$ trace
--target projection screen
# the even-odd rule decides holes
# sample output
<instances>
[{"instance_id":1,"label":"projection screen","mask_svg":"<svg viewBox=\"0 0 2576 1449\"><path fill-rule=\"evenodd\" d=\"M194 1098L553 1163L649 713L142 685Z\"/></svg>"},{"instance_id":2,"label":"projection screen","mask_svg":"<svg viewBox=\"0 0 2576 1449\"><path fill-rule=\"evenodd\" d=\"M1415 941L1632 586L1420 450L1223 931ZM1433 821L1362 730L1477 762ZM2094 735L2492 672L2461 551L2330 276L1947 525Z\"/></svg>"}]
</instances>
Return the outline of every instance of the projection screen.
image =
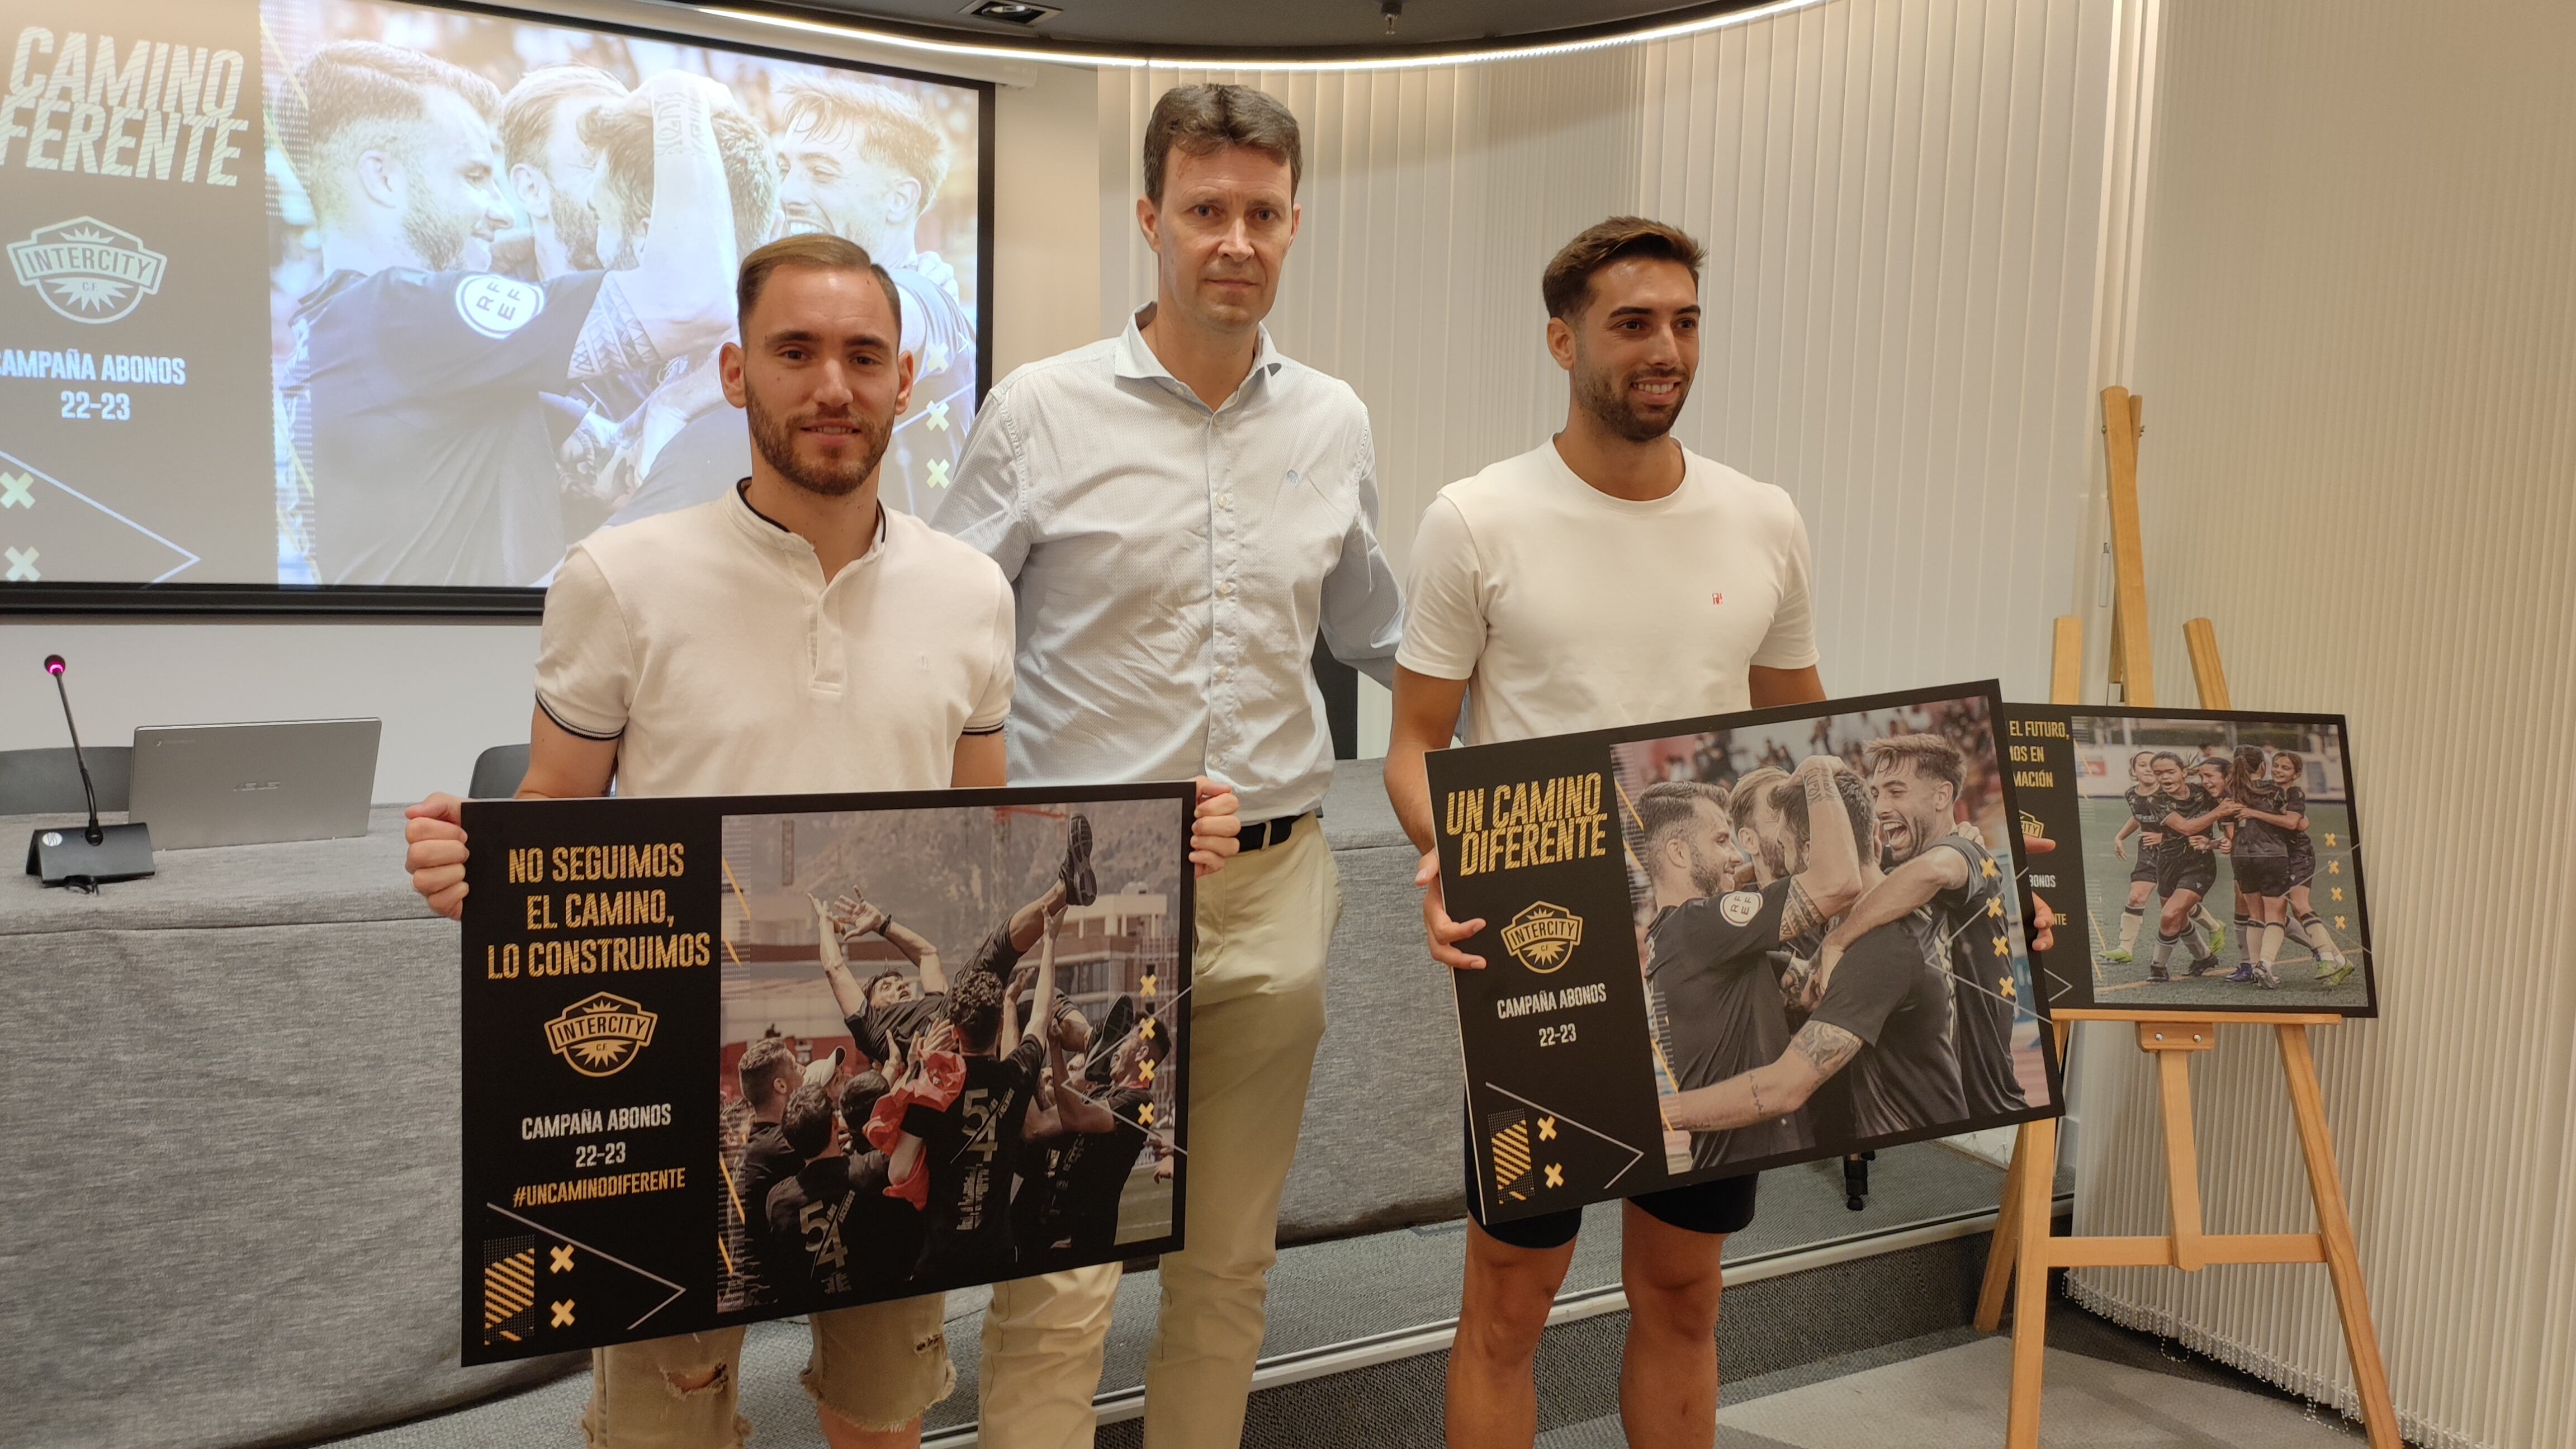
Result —
<instances>
[{"instance_id":1,"label":"projection screen","mask_svg":"<svg viewBox=\"0 0 2576 1449\"><path fill-rule=\"evenodd\" d=\"M0 115L0 234L11 268L0 304L0 610L533 612L565 548L593 530L708 500L750 470L748 430L721 393L714 357L730 334L735 260L773 236L827 230L864 245L896 278L918 382L886 455L887 504L923 513L945 486L989 377L992 87L615 27L570 26L500 10L359 0L5 0L0 27L13 49ZM712 128L665 136L652 124L654 95L693 87L708 101ZM655 209L656 188L727 202Z\"/></svg>"}]
</instances>

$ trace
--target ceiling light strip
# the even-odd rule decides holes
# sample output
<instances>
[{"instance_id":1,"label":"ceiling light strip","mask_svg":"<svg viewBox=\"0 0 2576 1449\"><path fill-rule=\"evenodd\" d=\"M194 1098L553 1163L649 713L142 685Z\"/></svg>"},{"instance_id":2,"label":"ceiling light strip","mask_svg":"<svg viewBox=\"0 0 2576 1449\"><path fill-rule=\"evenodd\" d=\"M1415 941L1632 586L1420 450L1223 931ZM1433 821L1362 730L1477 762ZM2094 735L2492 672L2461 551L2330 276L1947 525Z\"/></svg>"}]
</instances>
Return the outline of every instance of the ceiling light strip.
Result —
<instances>
[{"instance_id":1,"label":"ceiling light strip","mask_svg":"<svg viewBox=\"0 0 2576 1449\"><path fill-rule=\"evenodd\" d=\"M1133 69L1324 72L1387 70L1473 64L1554 56L1684 37L1766 19L1826 2L1822 0L1775 0L1766 5L1612 35L1502 49L1456 49L1409 56L1319 60L1275 60L1242 56L1194 57L1182 54L1145 56L1104 51L1060 52L1042 48L934 40L854 23L842 23L719 6L696 6L704 14L781 29L795 30L918 52L990 60Z\"/></svg>"}]
</instances>

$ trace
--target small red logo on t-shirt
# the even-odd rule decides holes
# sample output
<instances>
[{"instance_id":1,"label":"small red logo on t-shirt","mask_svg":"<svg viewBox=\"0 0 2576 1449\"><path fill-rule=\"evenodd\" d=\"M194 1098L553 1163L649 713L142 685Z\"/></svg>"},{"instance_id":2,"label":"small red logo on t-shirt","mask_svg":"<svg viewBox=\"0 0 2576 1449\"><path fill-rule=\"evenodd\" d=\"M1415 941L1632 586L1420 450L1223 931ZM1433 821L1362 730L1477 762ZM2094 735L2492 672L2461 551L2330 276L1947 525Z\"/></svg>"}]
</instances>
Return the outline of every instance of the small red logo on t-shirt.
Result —
<instances>
[{"instance_id":1,"label":"small red logo on t-shirt","mask_svg":"<svg viewBox=\"0 0 2576 1449\"><path fill-rule=\"evenodd\" d=\"M1713 605L1723 605L1723 592L1717 592L1712 594L1711 601Z\"/></svg>"}]
</instances>

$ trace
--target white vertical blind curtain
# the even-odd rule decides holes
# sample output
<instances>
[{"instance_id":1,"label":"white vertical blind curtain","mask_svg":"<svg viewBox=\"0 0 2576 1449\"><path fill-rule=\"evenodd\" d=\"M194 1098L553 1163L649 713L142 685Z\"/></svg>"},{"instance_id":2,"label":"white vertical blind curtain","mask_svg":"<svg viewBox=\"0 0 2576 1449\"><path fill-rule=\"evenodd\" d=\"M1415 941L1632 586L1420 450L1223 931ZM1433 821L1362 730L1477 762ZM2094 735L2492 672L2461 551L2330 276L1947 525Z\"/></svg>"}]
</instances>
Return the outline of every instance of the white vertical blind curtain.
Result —
<instances>
[{"instance_id":1,"label":"white vertical blind curtain","mask_svg":"<svg viewBox=\"0 0 2576 1449\"><path fill-rule=\"evenodd\" d=\"M2557 1449L2576 1444L2576 891L2565 844L2576 788L2576 289L2567 240L2576 230L2576 11L2555 0L2430 7L2384 0L2166 0L2136 386L2149 400L2140 486L2161 698L2192 697L2179 624L2195 613L2214 619L2238 707L2343 709L2351 718L2383 1018L2315 1032L2323 1082L2395 1398L2410 1439L2436 1446ZM2323 1270L2284 1267L2080 1273L2077 1289L2100 1307L2350 1410L2349 1375ZM2248 1029L2193 1069L2207 1217L2219 1230L2299 1230L2313 1221L2267 1035ZM2160 1232L2166 1223L2151 1077L2134 1048L2104 1038L2083 1046L2080 1231Z\"/></svg>"},{"instance_id":2,"label":"white vertical blind curtain","mask_svg":"<svg viewBox=\"0 0 2576 1449\"><path fill-rule=\"evenodd\" d=\"M2068 607L2090 480L2089 355L2111 10L2063 0L1843 0L1690 38L1517 63L1354 73L1104 72L1103 243L1104 326L1152 295L1152 258L1133 229L1140 135L1154 98L1173 85L1213 79L1255 84L1287 100L1305 128L1304 221L1271 327L1289 354L1350 381L1370 407L1378 446L1386 537L1400 564L1422 509L1442 485L1541 441L1562 424L1566 385L1544 349L1538 274L1557 246L1602 216L1638 211L1683 225L1710 249L1702 290L1711 311L1700 375L1680 435L1689 446L1790 490L1807 514L1816 545L1820 639L1829 687L1846 693L1997 674L2024 696L2044 689L2048 619Z\"/></svg>"}]
</instances>

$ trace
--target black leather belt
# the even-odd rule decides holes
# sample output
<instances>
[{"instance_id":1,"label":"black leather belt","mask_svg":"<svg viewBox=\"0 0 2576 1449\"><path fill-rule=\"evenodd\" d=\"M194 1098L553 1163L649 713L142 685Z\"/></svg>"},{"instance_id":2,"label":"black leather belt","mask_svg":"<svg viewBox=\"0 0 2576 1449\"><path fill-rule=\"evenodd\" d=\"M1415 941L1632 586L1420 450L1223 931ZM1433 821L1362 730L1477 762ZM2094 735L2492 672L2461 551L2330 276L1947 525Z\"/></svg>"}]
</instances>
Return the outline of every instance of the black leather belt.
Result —
<instances>
[{"instance_id":1,"label":"black leather belt","mask_svg":"<svg viewBox=\"0 0 2576 1449\"><path fill-rule=\"evenodd\" d=\"M1247 853L1289 841L1296 824L1314 811L1245 824L1240 830L1238 853Z\"/></svg>"}]
</instances>

